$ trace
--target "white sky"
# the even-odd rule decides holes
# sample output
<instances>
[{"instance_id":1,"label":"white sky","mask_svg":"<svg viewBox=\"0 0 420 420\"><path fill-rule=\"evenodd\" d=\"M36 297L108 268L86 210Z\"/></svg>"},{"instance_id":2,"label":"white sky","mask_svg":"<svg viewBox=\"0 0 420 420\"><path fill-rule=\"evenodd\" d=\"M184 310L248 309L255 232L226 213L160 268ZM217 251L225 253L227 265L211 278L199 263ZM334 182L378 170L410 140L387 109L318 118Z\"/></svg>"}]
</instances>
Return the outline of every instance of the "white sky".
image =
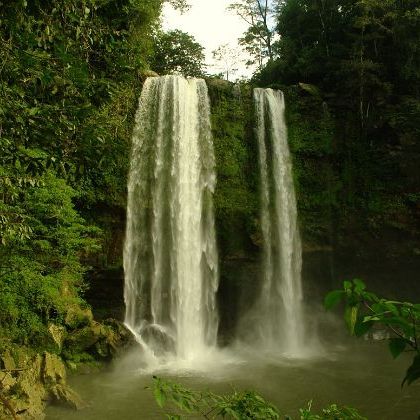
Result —
<instances>
[{"instance_id":1,"label":"white sky","mask_svg":"<svg viewBox=\"0 0 420 420\"><path fill-rule=\"evenodd\" d=\"M178 29L190 34L205 48L206 58L206 63L211 66L207 68L209 73L218 73L223 71L223 68L218 68L214 63L212 56L212 51L223 44L229 44L233 49L238 47L237 41L247 29L247 24L242 19L226 9L233 0L189 0L188 2L191 6L190 10L182 15L166 3L163 12L163 27L165 30ZM251 76L252 70L246 68L245 64L237 64L238 71L234 77L247 76Z\"/></svg>"}]
</instances>

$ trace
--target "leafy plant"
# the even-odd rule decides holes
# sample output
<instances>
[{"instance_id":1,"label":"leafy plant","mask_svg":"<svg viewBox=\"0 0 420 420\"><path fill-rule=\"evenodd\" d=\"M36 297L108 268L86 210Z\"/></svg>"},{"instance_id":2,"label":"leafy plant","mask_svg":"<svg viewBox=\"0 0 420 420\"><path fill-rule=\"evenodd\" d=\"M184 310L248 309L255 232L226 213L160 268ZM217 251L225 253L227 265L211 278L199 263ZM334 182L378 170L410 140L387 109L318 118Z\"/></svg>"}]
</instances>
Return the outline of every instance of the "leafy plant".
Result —
<instances>
[{"instance_id":1,"label":"leafy plant","mask_svg":"<svg viewBox=\"0 0 420 420\"><path fill-rule=\"evenodd\" d=\"M207 391L194 391L176 383L164 380L154 376L153 390L155 398L159 406L163 407L166 403L170 403L183 412L190 414L197 414L206 419L226 418L243 419L280 419L279 414L276 408L254 392L248 391L239 392L235 391L233 393L225 395L220 395ZM167 417L172 420L183 418L177 414L168 414Z\"/></svg>"},{"instance_id":2,"label":"leafy plant","mask_svg":"<svg viewBox=\"0 0 420 420\"><path fill-rule=\"evenodd\" d=\"M198 416L205 419L216 419L221 418L241 420L255 420L259 419L264 420L277 419L281 418L277 408L262 397L253 391L235 391L229 394L221 395L208 391L195 391L185 387L177 383L153 376L153 390L156 402L162 408L168 403L190 416L195 418ZM357 410L347 407L340 407L334 404L322 410L320 414L317 414L312 411L312 402L309 402L307 407L299 411L301 420L367 420L358 414ZM185 417L179 414L167 413L167 418L171 420L180 420ZM290 416L283 416L287 420L291 420Z\"/></svg>"},{"instance_id":3,"label":"leafy plant","mask_svg":"<svg viewBox=\"0 0 420 420\"><path fill-rule=\"evenodd\" d=\"M312 400L308 404L307 408L300 409L300 419L303 420L367 420L366 418L360 415L356 409L349 407L340 407L335 404L333 404L326 408L321 410L321 414L316 414L312 412Z\"/></svg>"},{"instance_id":4,"label":"leafy plant","mask_svg":"<svg viewBox=\"0 0 420 420\"><path fill-rule=\"evenodd\" d=\"M99 249L98 239L100 234L99 229L88 225L75 209L72 200L77 194L63 179L57 178L53 172L49 170L32 182L22 182L26 177L21 174L10 183L0 186L0 191L5 199L0 205L0 213L7 222L0 224L2 241L0 248L0 336L5 335L20 343L29 344L39 347L45 345L47 322L62 323L67 309L75 305L86 305L80 295L84 287L83 275L86 269L82 262L82 258ZM29 228L21 235L23 223Z\"/></svg>"},{"instance_id":5,"label":"leafy plant","mask_svg":"<svg viewBox=\"0 0 420 420\"><path fill-rule=\"evenodd\" d=\"M389 340L389 349L394 359L405 351L413 353L413 361L408 369L402 382L402 387L405 383L410 384L420 378L420 350L419 346L420 334L420 304L387 300L379 297L373 293L367 291L364 282L358 278L351 281L345 281L342 290L331 291L325 298L324 303L325 308L329 310L333 308L341 302L345 303L344 316L347 327L351 334L359 337L365 334L372 328L378 325L387 329L391 336Z\"/></svg>"}]
</instances>

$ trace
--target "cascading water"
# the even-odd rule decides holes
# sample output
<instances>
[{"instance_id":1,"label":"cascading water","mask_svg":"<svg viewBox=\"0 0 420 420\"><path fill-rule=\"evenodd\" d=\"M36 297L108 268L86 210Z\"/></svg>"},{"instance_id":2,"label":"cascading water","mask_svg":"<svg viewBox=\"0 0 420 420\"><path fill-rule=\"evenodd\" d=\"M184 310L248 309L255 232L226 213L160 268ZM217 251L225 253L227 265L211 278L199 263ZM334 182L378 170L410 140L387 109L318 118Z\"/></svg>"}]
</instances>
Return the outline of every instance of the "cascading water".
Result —
<instances>
[{"instance_id":1,"label":"cascading water","mask_svg":"<svg viewBox=\"0 0 420 420\"><path fill-rule=\"evenodd\" d=\"M185 79L179 76L165 76L146 79L140 99L134 131L128 187L127 223L124 253L126 323L144 345L156 355L172 353L179 359L190 360L198 357L216 345L218 323L215 296L218 286L218 261L216 245L212 198L215 186L215 165L211 131L209 101L205 81L198 79Z\"/></svg>"},{"instance_id":2,"label":"cascading water","mask_svg":"<svg viewBox=\"0 0 420 420\"><path fill-rule=\"evenodd\" d=\"M263 348L280 350L291 355L302 354L304 333L301 276L302 257L301 244L297 221L297 212L290 153L288 147L284 97L281 91L256 88L254 92L254 96L257 124L257 139L258 143L261 186L261 221L263 240L263 275L261 293L252 314L258 337L259 343Z\"/></svg>"}]
</instances>

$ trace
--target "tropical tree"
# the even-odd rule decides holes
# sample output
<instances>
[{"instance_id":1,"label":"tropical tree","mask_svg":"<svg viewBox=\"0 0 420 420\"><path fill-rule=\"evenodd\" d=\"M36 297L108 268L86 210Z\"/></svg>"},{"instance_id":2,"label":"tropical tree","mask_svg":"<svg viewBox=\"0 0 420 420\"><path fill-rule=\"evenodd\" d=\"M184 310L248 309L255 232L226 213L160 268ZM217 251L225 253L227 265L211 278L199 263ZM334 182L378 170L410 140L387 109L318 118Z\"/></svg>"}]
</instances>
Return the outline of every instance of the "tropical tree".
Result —
<instances>
[{"instance_id":1,"label":"tropical tree","mask_svg":"<svg viewBox=\"0 0 420 420\"><path fill-rule=\"evenodd\" d=\"M190 7L189 3L185 0L167 0L168 3L171 4L174 9L179 10L182 14L190 9Z\"/></svg>"},{"instance_id":2,"label":"tropical tree","mask_svg":"<svg viewBox=\"0 0 420 420\"><path fill-rule=\"evenodd\" d=\"M274 11L270 0L240 0L229 5L228 10L235 12L240 18L248 24L248 28L239 42L249 54L251 57L247 64L252 65L257 64L260 69L267 59L270 61L274 59L273 40L275 32L275 28L273 16Z\"/></svg>"},{"instance_id":3,"label":"tropical tree","mask_svg":"<svg viewBox=\"0 0 420 420\"><path fill-rule=\"evenodd\" d=\"M198 77L203 77L205 70L204 57L204 48L197 42L193 36L180 30L173 30L166 32L160 31L155 35L154 52L151 62L151 68L160 74L178 73L185 76Z\"/></svg>"},{"instance_id":4,"label":"tropical tree","mask_svg":"<svg viewBox=\"0 0 420 420\"><path fill-rule=\"evenodd\" d=\"M234 48L227 44L222 44L216 49L212 51L213 59L218 63L215 67L221 71L225 79L229 81L231 76L235 74L238 70L238 64L241 62L240 53L237 48Z\"/></svg>"}]
</instances>

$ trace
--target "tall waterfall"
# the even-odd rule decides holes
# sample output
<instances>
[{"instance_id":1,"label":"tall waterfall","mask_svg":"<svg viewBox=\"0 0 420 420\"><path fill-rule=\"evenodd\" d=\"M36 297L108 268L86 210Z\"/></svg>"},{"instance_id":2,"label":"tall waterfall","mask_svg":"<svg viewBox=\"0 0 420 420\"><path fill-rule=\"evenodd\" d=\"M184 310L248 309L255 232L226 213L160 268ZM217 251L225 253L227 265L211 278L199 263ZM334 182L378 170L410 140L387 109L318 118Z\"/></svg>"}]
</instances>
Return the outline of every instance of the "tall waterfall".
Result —
<instances>
[{"instance_id":1,"label":"tall waterfall","mask_svg":"<svg viewBox=\"0 0 420 420\"><path fill-rule=\"evenodd\" d=\"M143 343L156 354L174 353L177 358L189 360L195 358L216 344L218 322L215 295L218 285L218 259L216 245L212 198L215 186L215 164L211 132L209 102L205 81L198 79L185 79L179 76L164 76L146 79L140 99L133 136L128 186L127 225L124 252L126 323L138 336Z\"/></svg>"},{"instance_id":2,"label":"tall waterfall","mask_svg":"<svg viewBox=\"0 0 420 420\"><path fill-rule=\"evenodd\" d=\"M302 257L301 244L297 221L297 212L290 153L288 147L284 97L281 91L256 88L254 92L254 98L257 123L257 135L259 154L261 198L261 223L263 239L263 277L260 295L255 308L254 319L258 330L260 343L263 347L280 349L286 353L297 354L302 351L304 331L303 320L301 275Z\"/></svg>"}]
</instances>

